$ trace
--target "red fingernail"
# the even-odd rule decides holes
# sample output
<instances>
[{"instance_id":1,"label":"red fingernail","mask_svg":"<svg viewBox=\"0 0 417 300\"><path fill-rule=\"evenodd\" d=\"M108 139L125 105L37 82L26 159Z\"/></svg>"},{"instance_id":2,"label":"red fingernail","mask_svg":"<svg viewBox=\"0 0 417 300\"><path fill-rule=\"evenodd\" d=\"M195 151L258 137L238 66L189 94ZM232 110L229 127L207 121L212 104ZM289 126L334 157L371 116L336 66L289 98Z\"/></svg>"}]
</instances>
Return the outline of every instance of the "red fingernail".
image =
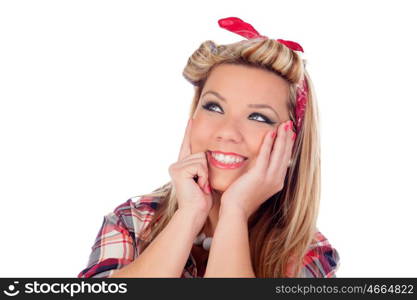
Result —
<instances>
[{"instance_id":1,"label":"red fingernail","mask_svg":"<svg viewBox=\"0 0 417 300\"><path fill-rule=\"evenodd\" d=\"M212 193L211 192L210 187L208 183L206 183L206 185L204 187L204 191L208 194Z\"/></svg>"},{"instance_id":2,"label":"red fingernail","mask_svg":"<svg viewBox=\"0 0 417 300\"><path fill-rule=\"evenodd\" d=\"M289 126L289 124L286 124L284 128L286 132L287 130L288 132Z\"/></svg>"},{"instance_id":3,"label":"red fingernail","mask_svg":"<svg viewBox=\"0 0 417 300\"><path fill-rule=\"evenodd\" d=\"M209 184L207 182L206 187L206 189L205 190L207 194L210 194L211 193L211 189Z\"/></svg>"}]
</instances>

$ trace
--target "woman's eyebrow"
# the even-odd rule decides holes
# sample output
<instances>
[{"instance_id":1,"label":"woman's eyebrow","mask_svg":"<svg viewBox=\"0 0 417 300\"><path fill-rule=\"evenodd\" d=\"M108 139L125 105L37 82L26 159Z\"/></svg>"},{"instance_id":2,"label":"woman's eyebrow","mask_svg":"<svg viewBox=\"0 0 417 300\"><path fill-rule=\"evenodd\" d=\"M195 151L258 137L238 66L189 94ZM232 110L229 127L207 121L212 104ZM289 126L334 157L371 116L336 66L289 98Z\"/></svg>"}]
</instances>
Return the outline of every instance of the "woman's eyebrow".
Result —
<instances>
[{"instance_id":1,"label":"woman's eyebrow","mask_svg":"<svg viewBox=\"0 0 417 300\"><path fill-rule=\"evenodd\" d=\"M270 109L276 114L279 119L281 119L279 115L270 105L266 104L248 104L248 107L255 108L265 108ZM212 94L219 98L221 100L225 102L227 102L225 98L218 93L214 91L208 90L210 91L206 91L202 96L203 97L207 94L211 93Z\"/></svg>"}]
</instances>

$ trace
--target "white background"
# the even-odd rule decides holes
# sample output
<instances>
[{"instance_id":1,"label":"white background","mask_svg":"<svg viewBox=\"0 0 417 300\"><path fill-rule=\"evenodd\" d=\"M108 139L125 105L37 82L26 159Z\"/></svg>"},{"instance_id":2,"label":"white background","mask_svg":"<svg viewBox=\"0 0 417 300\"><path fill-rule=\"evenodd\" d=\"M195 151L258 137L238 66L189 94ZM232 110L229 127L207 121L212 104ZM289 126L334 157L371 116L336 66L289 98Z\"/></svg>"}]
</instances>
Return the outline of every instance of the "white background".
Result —
<instances>
[{"instance_id":1,"label":"white background","mask_svg":"<svg viewBox=\"0 0 417 300\"><path fill-rule=\"evenodd\" d=\"M417 275L416 208L416 106L415 80L417 44L415 37L416 20L412 1L156 1L0 1L0 189L1 277L75 277L86 266L91 247L105 215L132 196L150 192L170 180L168 168L177 158L184 131L193 92L192 86L181 75L190 54L205 40L212 40L220 44L238 41L244 38L220 28L216 22L221 18L236 16L250 23L263 35L295 41L303 46L308 67L317 91L321 122L322 150L322 197L318 227L340 253L341 263L337 277L404 277Z\"/></svg>"}]
</instances>

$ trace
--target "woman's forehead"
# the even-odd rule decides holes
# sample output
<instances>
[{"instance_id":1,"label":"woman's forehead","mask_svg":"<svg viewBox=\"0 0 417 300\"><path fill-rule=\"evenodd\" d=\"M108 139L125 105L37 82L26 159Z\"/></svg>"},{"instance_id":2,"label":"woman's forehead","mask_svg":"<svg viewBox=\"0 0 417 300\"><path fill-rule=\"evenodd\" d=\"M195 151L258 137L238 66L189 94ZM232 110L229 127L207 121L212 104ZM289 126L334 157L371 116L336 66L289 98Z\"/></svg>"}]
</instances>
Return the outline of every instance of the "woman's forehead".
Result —
<instances>
[{"instance_id":1,"label":"woman's forehead","mask_svg":"<svg viewBox=\"0 0 417 300\"><path fill-rule=\"evenodd\" d=\"M201 97L207 95L221 97L227 102L252 103L275 105L285 105L289 94L289 83L284 79L278 75L270 71L258 68L241 65L224 64L215 67L210 74L204 86Z\"/></svg>"}]
</instances>

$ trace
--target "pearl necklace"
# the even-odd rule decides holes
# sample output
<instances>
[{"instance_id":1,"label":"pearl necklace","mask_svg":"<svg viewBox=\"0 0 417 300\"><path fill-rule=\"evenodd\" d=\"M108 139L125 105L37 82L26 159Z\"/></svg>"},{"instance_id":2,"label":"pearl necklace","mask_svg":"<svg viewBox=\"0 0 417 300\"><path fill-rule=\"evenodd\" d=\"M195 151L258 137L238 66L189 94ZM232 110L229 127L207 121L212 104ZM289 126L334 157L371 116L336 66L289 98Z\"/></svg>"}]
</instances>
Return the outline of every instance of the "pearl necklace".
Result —
<instances>
[{"instance_id":1,"label":"pearl necklace","mask_svg":"<svg viewBox=\"0 0 417 300\"><path fill-rule=\"evenodd\" d=\"M202 245L203 248L207 251L209 251L211 245L212 239L212 237L206 237L205 233L204 232L200 234L195 238L194 243L196 245Z\"/></svg>"}]
</instances>

